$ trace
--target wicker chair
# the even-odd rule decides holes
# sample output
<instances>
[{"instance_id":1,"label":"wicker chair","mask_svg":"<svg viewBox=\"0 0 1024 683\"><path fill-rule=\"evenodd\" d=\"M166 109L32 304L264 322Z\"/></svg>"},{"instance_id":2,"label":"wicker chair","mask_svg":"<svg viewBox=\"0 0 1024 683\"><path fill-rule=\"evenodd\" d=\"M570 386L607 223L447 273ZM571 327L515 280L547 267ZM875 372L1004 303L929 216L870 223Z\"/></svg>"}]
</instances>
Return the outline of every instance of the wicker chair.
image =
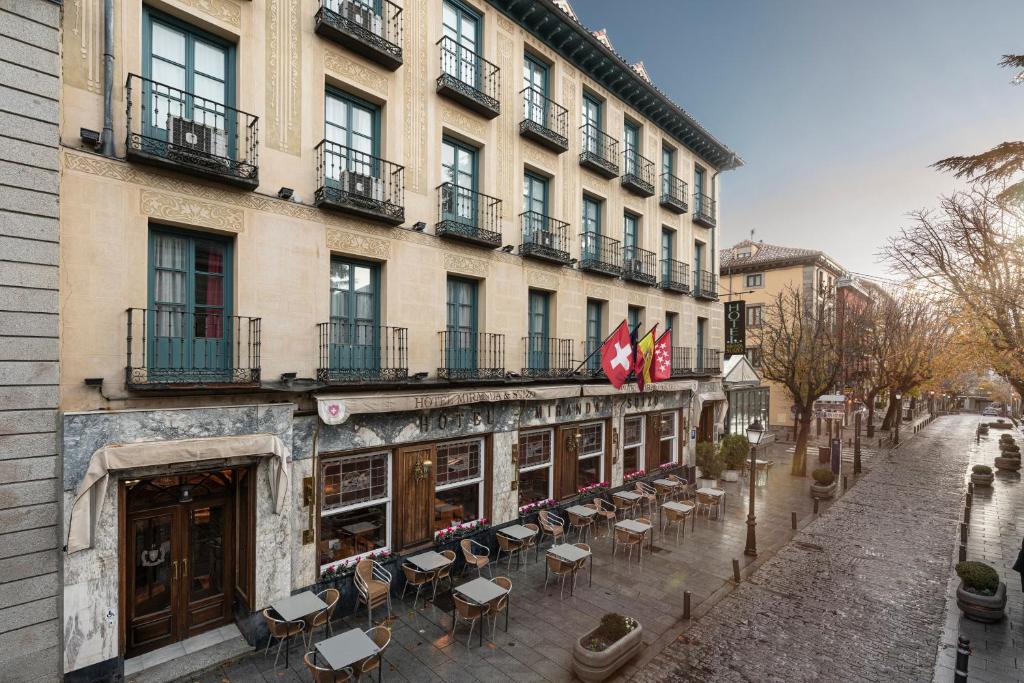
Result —
<instances>
[{"instance_id":1,"label":"wicker chair","mask_svg":"<svg viewBox=\"0 0 1024 683\"><path fill-rule=\"evenodd\" d=\"M414 586L416 590L414 598L413 608L415 608L420 593L425 587L433 586L436 576L436 572L424 571L420 570L410 563L403 563L402 570L406 580L400 599L404 599L405 592L410 586Z\"/></svg>"},{"instance_id":2,"label":"wicker chair","mask_svg":"<svg viewBox=\"0 0 1024 683\"><path fill-rule=\"evenodd\" d=\"M573 587L575 587L576 577L583 569L589 560L588 556L576 561L575 564L573 574ZM579 542L574 544L574 546L591 554L591 549L589 544Z\"/></svg>"},{"instance_id":3,"label":"wicker chair","mask_svg":"<svg viewBox=\"0 0 1024 683\"><path fill-rule=\"evenodd\" d=\"M436 598L437 588L441 581L447 579L450 590L453 585L452 574L456 557L456 553L451 550L444 550L439 553L450 561L448 564L436 570L433 588L432 601Z\"/></svg>"},{"instance_id":4,"label":"wicker chair","mask_svg":"<svg viewBox=\"0 0 1024 683\"><path fill-rule=\"evenodd\" d=\"M488 615L492 617L492 640L496 627L496 622L499 615L508 609L510 595L512 588L512 581L507 577L503 576L499 576L492 579L493 583L503 588L507 593L491 602L488 607Z\"/></svg>"},{"instance_id":5,"label":"wicker chair","mask_svg":"<svg viewBox=\"0 0 1024 683\"><path fill-rule=\"evenodd\" d=\"M685 525L687 518L694 514L694 510L693 506L685 505L686 511L681 511L677 510L672 507L664 507L662 510L665 516L665 530L675 524L676 526L676 544L679 544L680 530L685 540Z\"/></svg>"},{"instance_id":6,"label":"wicker chair","mask_svg":"<svg viewBox=\"0 0 1024 683\"><path fill-rule=\"evenodd\" d=\"M480 621L486 614L488 610L487 606L474 604L463 599L454 593L452 597L455 608L455 619L453 620L452 631L453 637L457 626L461 622L470 624L470 630L467 645L471 642L473 629L477 621Z\"/></svg>"},{"instance_id":7,"label":"wicker chair","mask_svg":"<svg viewBox=\"0 0 1024 683\"><path fill-rule=\"evenodd\" d=\"M366 674L371 672L382 666L383 660L383 653L391 641L392 633L390 628L383 626L377 626L366 631L366 635L374 642L378 649L377 654L371 656L358 663L359 678Z\"/></svg>"},{"instance_id":8,"label":"wicker chair","mask_svg":"<svg viewBox=\"0 0 1024 683\"><path fill-rule=\"evenodd\" d=\"M381 605L387 605L389 617L391 613L390 587L392 580L392 575L374 560L364 559L357 563L354 575L354 583L357 589L357 595L356 612L360 603L364 604L367 608L368 616L368 626L372 626L372 609Z\"/></svg>"},{"instance_id":9,"label":"wicker chair","mask_svg":"<svg viewBox=\"0 0 1024 683\"><path fill-rule=\"evenodd\" d=\"M710 494L697 492L696 497L696 503L698 515L703 510L707 519L710 519L710 510L715 509L716 519L719 519L721 498Z\"/></svg>"},{"instance_id":10,"label":"wicker chair","mask_svg":"<svg viewBox=\"0 0 1024 683\"><path fill-rule=\"evenodd\" d=\"M535 532L533 536L524 539L524 545L523 552L528 558L528 552L531 548L535 549L535 562L539 555L539 547L538 540L541 535L540 529L538 525L533 523L529 523L524 525L527 528Z\"/></svg>"},{"instance_id":11,"label":"wicker chair","mask_svg":"<svg viewBox=\"0 0 1024 683\"><path fill-rule=\"evenodd\" d=\"M621 497L616 494L612 496L612 501L616 509L616 513L622 513L622 519L627 519L635 515L636 509L638 502Z\"/></svg>"},{"instance_id":12,"label":"wicker chair","mask_svg":"<svg viewBox=\"0 0 1024 683\"><path fill-rule=\"evenodd\" d=\"M578 515L568 510L568 517L570 530L577 530L577 541L583 541L586 537L586 533L593 523L595 518L594 516L586 517Z\"/></svg>"},{"instance_id":13,"label":"wicker chair","mask_svg":"<svg viewBox=\"0 0 1024 683\"><path fill-rule=\"evenodd\" d=\"M336 671L332 669L319 666L313 662L315 653L311 651L304 654L304 661L311 674L314 683L349 683L355 680L353 669L349 667Z\"/></svg>"},{"instance_id":14,"label":"wicker chair","mask_svg":"<svg viewBox=\"0 0 1024 683\"><path fill-rule=\"evenodd\" d=\"M657 505L657 492L655 488L644 482L637 482L635 486L635 492L641 496L637 504L638 510L645 503L649 515L653 516Z\"/></svg>"},{"instance_id":15,"label":"wicker chair","mask_svg":"<svg viewBox=\"0 0 1024 683\"><path fill-rule=\"evenodd\" d=\"M614 525L617 520L617 516L616 507L611 503L601 498L595 498L593 503L598 511L598 515L606 521L606 525L609 533L610 538L612 534Z\"/></svg>"},{"instance_id":16,"label":"wicker chair","mask_svg":"<svg viewBox=\"0 0 1024 683\"><path fill-rule=\"evenodd\" d=\"M505 552L508 556L508 569L510 572L512 559L524 549L524 542L510 538L499 532L496 534L498 545L498 555L495 562L500 560L501 553Z\"/></svg>"},{"instance_id":17,"label":"wicker chair","mask_svg":"<svg viewBox=\"0 0 1024 683\"><path fill-rule=\"evenodd\" d=\"M538 520L542 537L538 542L543 542L543 536L551 536L553 545L557 544L560 539L564 539L565 531L565 522L562 518L548 510L541 510L538 514Z\"/></svg>"},{"instance_id":18,"label":"wicker chair","mask_svg":"<svg viewBox=\"0 0 1024 683\"><path fill-rule=\"evenodd\" d=\"M619 528L614 528L615 538L615 553L619 548L628 547L629 551L629 561L631 561L633 547L640 547L644 535L635 533L625 529Z\"/></svg>"},{"instance_id":19,"label":"wicker chair","mask_svg":"<svg viewBox=\"0 0 1024 683\"><path fill-rule=\"evenodd\" d=\"M689 484L687 480L671 473L667 478L680 484L674 496L674 499L679 500L684 500L691 499L695 496L692 488Z\"/></svg>"},{"instance_id":20,"label":"wicker chair","mask_svg":"<svg viewBox=\"0 0 1024 683\"><path fill-rule=\"evenodd\" d=\"M462 574L464 575L467 568L471 566L477 568L478 576L482 576L481 572L483 568L487 568L489 576L493 576L490 564L489 552L489 548L471 539L461 539L460 545L465 563L463 567Z\"/></svg>"},{"instance_id":21,"label":"wicker chair","mask_svg":"<svg viewBox=\"0 0 1024 683\"><path fill-rule=\"evenodd\" d=\"M317 597L327 604L327 608L311 616L305 618L305 631L304 635L308 633L308 640L306 643L307 650L311 648L314 642L315 630L323 626L329 635L333 635L333 628L331 624L331 620L340 598L340 590L333 588L329 588L320 592Z\"/></svg>"},{"instance_id":22,"label":"wicker chair","mask_svg":"<svg viewBox=\"0 0 1024 683\"><path fill-rule=\"evenodd\" d=\"M564 593L564 587L566 578L574 576L575 563L566 561L551 554L547 554L546 559L548 570L548 574L545 581L544 590L546 591L549 579L552 575L558 577L561 582L560 593L560 598L562 598Z\"/></svg>"},{"instance_id":23,"label":"wicker chair","mask_svg":"<svg viewBox=\"0 0 1024 683\"><path fill-rule=\"evenodd\" d=\"M276 639L278 642L278 646L275 657L274 666L276 668L282 646L290 641L293 636L298 635L302 637L303 631L306 623L302 620L289 621L275 617L271 613L271 608L265 608L262 613L268 628L269 633L265 655L268 653L272 641Z\"/></svg>"}]
</instances>

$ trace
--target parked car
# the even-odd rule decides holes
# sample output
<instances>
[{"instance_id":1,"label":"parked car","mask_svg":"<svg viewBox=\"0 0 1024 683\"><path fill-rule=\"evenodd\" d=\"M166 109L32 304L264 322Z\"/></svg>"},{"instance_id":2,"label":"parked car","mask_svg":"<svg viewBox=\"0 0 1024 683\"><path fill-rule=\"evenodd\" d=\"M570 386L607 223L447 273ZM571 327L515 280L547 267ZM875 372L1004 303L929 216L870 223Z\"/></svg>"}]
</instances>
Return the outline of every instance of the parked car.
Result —
<instances>
[{"instance_id":1,"label":"parked car","mask_svg":"<svg viewBox=\"0 0 1024 683\"><path fill-rule=\"evenodd\" d=\"M998 416L998 410L990 405L989 407L984 408L983 415L988 416Z\"/></svg>"}]
</instances>

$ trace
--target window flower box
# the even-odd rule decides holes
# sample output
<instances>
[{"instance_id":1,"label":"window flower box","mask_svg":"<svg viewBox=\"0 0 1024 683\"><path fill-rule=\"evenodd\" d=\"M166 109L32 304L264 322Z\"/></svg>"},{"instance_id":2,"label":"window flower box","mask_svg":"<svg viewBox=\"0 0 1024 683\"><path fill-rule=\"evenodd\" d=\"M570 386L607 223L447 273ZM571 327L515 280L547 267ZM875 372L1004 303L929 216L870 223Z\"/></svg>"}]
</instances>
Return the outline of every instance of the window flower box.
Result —
<instances>
[{"instance_id":1,"label":"window flower box","mask_svg":"<svg viewBox=\"0 0 1024 683\"><path fill-rule=\"evenodd\" d=\"M444 544L474 535L489 528L489 524L486 518L457 524L435 532L434 539L435 545L439 545Z\"/></svg>"},{"instance_id":2,"label":"window flower box","mask_svg":"<svg viewBox=\"0 0 1024 683\"><path fill-rule=\"evenodd\" d=\"M624 472L623 481L628 482L644 477L647 472L643 469L640 469L625 473Z\"/></svg>"}]
</instances>

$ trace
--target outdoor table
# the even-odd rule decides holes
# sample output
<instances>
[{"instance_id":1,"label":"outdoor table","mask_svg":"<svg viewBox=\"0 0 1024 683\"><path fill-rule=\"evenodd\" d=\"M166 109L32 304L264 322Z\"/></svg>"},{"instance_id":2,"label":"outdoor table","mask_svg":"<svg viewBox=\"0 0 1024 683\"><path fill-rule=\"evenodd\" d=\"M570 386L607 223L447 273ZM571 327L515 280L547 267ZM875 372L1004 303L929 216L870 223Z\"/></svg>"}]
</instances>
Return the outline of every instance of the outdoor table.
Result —
<instances>
[{"instance_id":1,"label":"outdoor table","mask_svg":"<svg viewBox=\"0 0 1024 683\"><path fill-rule=\"evenodd\" d=\"M322 656L330 668L336 672L380 653L376 643L359 628L355 628L317 643L314 650L316 664L316 654ZM383 660L378 667L378 680L382 680Z\"/></svg>"},{"instance_id":2,"label":"outdoor table","mask_svg":"<svg viewBox=\"0 0 1024 683\"><path fill-rule=\"evenodd\" d=\"M505 589L489 580L481 577L470 581L454 588L453 592L461 595L469 601L481 606L485 606L508 593ZM509 607L507 607L505 629L507 633ZM482 623L480 631L480 644L482 647L482 638L484 629ZM453 601L452 614L453 624L455 619L455 606Z\"/></svg>"},{"instance_id":3,"label":"outdoor table","mask_svg":"<svg viewBox=\"0 0 1024 683\"><path fill-rule=\"evenodd\" d=\"M538 532L529 528L519 524L515 524L499 529L497 533L517 541L524 541L536 535ZM536 550L536 556L539 557L539 545L535 544ZM519 565L519 561L517 558L517 569Z\"/></svg>"},{"instance_id":4,"label":"outdoor table","mask_svg":"<svg viewBox=\"0 0 1024 683\"><path fill-rule=\"evenodd\" d=\"M559 544L550 548L547 553L565 561L574 563L584 558L589 557L589 587L592 587L593 553L571 544ZM548 575L548 566L545 562L545 584L547 583ZM570 595L573 595L574 582L570 589Z\"/></svg>"},{"instance_id":5,"label":"outdoor table","mask_svg":"<svg viewBox=\"0 0 1024 683\"><path fill-rule=\"evenodd\" d=\"M667 508L683 514L691 514L694 510L695 506L674 501L670 501L663 504L659 509L659 527L664 535L664 526L662 509ZM691 517L691 532L694 528L696 515L694 513ZM683 531L685 537L685 520L683 523L684 527Z\"/></svg>"},{"instance_id":6,"label":"outdoor table","mask_svg":"<svg viewBox=\"0 0 1024 683\"><path fill-rule=\"evenodd\" d=\"M422 571L427 572L433 572L449 564L452 561L437 552L432 551L428 551L406 558L406 560Z\"/></svg>"},{"instance_id":7,"label":"outdoor table","mask_svg":"<svg viewBox=\"0 0 1024 683\"><path fill-rule=\"evenodd\" d=\"M589 507L577 504L566 508L566 513L570 513L586 519L589 519L597 515L597 509L593 507ZM584 529L581 540L585 540L588 538L587 533L588 529Z\"/></svg>"},{"instance_id":8,"label":"outdoor table","mask_svg":"<svg viewBox=\"0 0 1024 683\"><path fill-rule=\"evenodd\" d=\"M721 504L722 511L724 514L726 491L719 489L709 488L706 487L697 489L696 493L699 494L711 495L722 499Z\"/></svg>"},{"instance_id":9,"label":"outdoor table","mask_svg":"<svg viewBox=\"0 0 1024 683\"><path fill-rule=\"evenodd\" d=\"M283 620L290 621L297 621L324 610L328 607L325 602L310 591L303 592L274 601L270 605ZM291 636L287 636L286 641L286 668L288 668Z\"/></svg>"},{"instance_id":10,"label":"outdoor table","mask_svg":"<svg viewBox=\"0 0 1024 683\"><path fill-rule=\"evenodd\" d=\"M625 501L631 505L633 505L641 498L640 494L633 491L619 491L612 495L613 499L618 498Z\"/></svg>"},{"instance_id":11,"label":"outdoor table","mask_svg":"<svg viewBox=\"0 0 1024 683\"><path fill-rule=\"evenodd\" d=\"M679 482L669 479L659 478L652 482L656 490L658 490L662 494L663 498L667 497L675 491L680 486Z\"/></svg>"},{"instance_id":12,"label":"outdoor table","mask_svg":"<svg viewBox=\"0 0 1024 683\"><path fill-rule=\"evenodd\" d=\"M652 531L651 525L633 520L627 519L616 523L615 528L620 528L638 534L644 534ZM653 554L653 533L648 533L650 538L649 543L650 550ZM615 537L613 534L613 557L615 552ZM642 542L640 548L640 557L642 557Z\"/></svg>"}]
</instances>

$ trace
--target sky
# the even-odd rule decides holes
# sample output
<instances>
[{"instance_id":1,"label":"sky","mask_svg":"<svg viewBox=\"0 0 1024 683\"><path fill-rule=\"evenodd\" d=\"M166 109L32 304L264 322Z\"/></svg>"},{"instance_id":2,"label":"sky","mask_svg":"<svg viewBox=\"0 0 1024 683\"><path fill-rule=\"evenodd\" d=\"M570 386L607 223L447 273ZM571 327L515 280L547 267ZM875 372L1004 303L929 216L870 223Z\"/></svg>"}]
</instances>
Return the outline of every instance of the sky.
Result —
<instances>
[{"instance_id":1,"label":"sky","mask_svg":"<svg viewBox=\"0 0 1024 683\"><path fill-rule=\"evenodd\" d=\"M928 166L946 155L977 153L1006 140L1024 139L1024 86L1011 85L1014 71L997 66L1003 53L1024 53L1024 0L631 0L569 0L581 21L592 30L606 28L616 50L632 63L642 59L653 82L745 160L745 167L721 175L720 218L722 247L749 238L790 246L824 250L850 271L872 275L890 274L877 255L886 240L907 222L908 211L935 208L939 195L956 189L959 181Z\"/></svg>"}]
</instances>

